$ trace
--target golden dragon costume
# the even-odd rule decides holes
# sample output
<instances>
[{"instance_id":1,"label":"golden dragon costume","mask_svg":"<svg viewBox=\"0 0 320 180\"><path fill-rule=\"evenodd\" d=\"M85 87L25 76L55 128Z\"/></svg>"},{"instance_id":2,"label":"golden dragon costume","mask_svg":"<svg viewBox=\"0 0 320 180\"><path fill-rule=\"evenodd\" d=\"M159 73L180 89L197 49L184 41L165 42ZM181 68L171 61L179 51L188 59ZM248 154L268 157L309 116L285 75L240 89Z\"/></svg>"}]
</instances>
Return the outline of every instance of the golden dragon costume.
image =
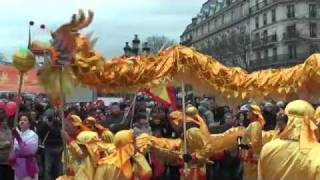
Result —
<instances>
[{"instance_id":1,"label":"golden dragon costume","mask_svg":"<svg viewBox=\"0 0 320 180\"><path fill-rule=\"evenodd\" d=\"M65 137L67 142L68 162L68 174L65 175L58 178L58 180L80 180L84 179L93 180L94 178L98 163L100 159L107 156L112 153L115 149L113 142L113 134L107 129L100 126L96 125L98 127L96 132L89 128L84 125L80 117L76 115L70 115L70 121L68 121L68 125L73 127L67 127L69 132L73 134L73 137L66 132Z\"/></svg>"},{"instance_id":2,"label":"golden dragon costume","mask_svg":"<svg viewBox=\"0 0 320 180\"><path fill-rule=\"evenodd\" d=\"M151 167L149 165L147 161L143 155L135 150L134 141L134 135L132 130L122 130L115 134L114 140L114 144L115 148L114 152L98 161L98 166L94 178L96 180L129 180L137 178L141 180L146 180L150 178L152 173Z\"/></svg>"},{"instance_id":3,"label":"golden dragon costume","mask_svg":"<svg viewBox=\"0 0 320 180\"><path fill-rule=\"evenodd\" d=\"M72 79L79 83L92 87L100 91L115 92L122 92L135 91L147 87L156 86L160 84L174 84L183 82L188 83L196 87L195 91L215 95L217 99L223 98L230 104L249 98L254 98L257 102L265 97L271 97L274 99L286 99L307 98L311 100L318 99L320 84L319 64L320 55L316 54L311 56L303 63L287 69L271 69L259 71L249 74L240 68L234 67L226 67L213 58L202 54L191 48L176 45L162 51L157 54L148 56L140 56L131 58L123 57L115 58L111 61L103 58L100 53L93 50L88 37L78 32L89 25L93 19L93 12L89 11L87 19L82 10L80 10L78 15L74 14L70 22L59 27L56 31L52 33L52 43L44 45L38 41L32 42L32 52L36 55L50 55L51 62L45 65L40 72L39 79L44 88L51 95L53 100L58 100L60 89L59 78L56 78L61 71L58 65L64 64L63 85L65 91L70 90L71 86L69 83Z\"/></svg>"},{"instance_id":4,"label":"golden dragon costume","mask_svg":"<svg viewBox=\"0 0 320 180\"><path fill-rule=\"evenodd\" d=\"M259 106L255 105L250 105L249 116L250 121L251 121L249 125L246 129L243 136L241 144L242 145L247 146L242 150L241 151L241 160L242 158L244 168L243 173L243 179L246 180L256 180L258 176L257 166L259 157L260 156L260 152L263 145L262 136L263 138L262 130L265 123L265 121L263 117L260 109Z\"/></svg>"},{"instance_id":5,"label":"golden dragon costume","mask_svg":"<svg viewBox=\"0 0 320 180\"><path fill-rule=\"evenodd\" d=\"M139 151L145 153L149 150L164 162L176 165L178 164L182 166L184 160L187 164L187 169L181 168L180 171L180 180L206 180L206 165L209 161L210 157L214 157L216 153L219 153L224 150L236 145L236 140L238 136L242 134L242 128L234 128L222 134L210 134L207 126L202 118L197 113L197 109L191 106L187 108L186 124L187 128L185 135L186 137L187 154L184 150L184 140L182 131L183 121L183 113L179 111L172 111L169 116L170 122L175 131L181 134L181 138L176 139L158 138L147 134L143 134L136 138L136 143Z\"/></svg>"},{"instance_id":6,"label":"golden dragon costume","mask_svg":"<svg viewBox=\"0 0 320 180\"><path fill-rule=\"evenodd\" d=\"M288 104L285 111L288 117L288 121L287 126L281 134L279 139L274 140L264 145L260 154L259 169L259 180L311 180L320 179L320 158L319 154L320 150L320 145L317 141L316 132L318 131L314 117L314 109L311 104L303 100L297 100Z\"/></svg>"},{"instance_id":7,"label":"golden dragon costume","mask_svg":"<svg viewBox=\"0 0 320 180\"><path fill-rule=\"evenodd\" d=\"M226 102L231 105L236 104L245 99L252 98L258 102L266 97L271 97L276 100L279 99L285 99L289 100L298 98L309 99L310 101L317 100L320 94L320 75L319 71L320 65L320 55L316 54L312 55L303 63L290 68L282 69L271 69L254 72L250 74L240 68L234 67L226 67L213 58L202 54L191 48L176 45L166 49L154 55L145 56L143 55L131 58L123 57L115 58L111 61L103 58L100 53L96 52L91 45L89 37L79 33L80 30L90 25L93 19L93 12L89 11L87 19L81 9L78 15L74 14L70 22L60 26L57 30L52 33L52 44L44 44L37 41L33 42L31 49L35 55L44 55L50 59L44 65L39 74L39 81L55 103L58 104L61 89L67 92L71 89L71 81L89 86L103 92L133 92L142 88L156 86L160 84L181 84L181 82L192 84L195 90L204 94L210 94L216 97L217 101ZM226 135L209 135L205 133L211 142ZM217 146L223 149L227 143L219 140ZM235 133L231 133L231 137L229 142L233 142ZM62 77L62 88L61 83L58 77ZM200 132L204 133L203 128Z\"/></svg>"}]
</instances>

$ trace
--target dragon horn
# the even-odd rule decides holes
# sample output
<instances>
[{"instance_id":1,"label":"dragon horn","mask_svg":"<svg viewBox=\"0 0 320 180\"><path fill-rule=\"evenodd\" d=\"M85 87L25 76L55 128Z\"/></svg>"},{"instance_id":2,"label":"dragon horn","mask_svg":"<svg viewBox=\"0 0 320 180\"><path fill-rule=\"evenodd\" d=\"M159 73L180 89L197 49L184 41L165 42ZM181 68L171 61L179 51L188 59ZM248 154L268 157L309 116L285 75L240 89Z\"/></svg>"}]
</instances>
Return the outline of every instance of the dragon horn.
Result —
<instances>
[{"instance_id":1,"label":"dragon horn","mask_svg":"<svg viewBox=\"0 0 320 180\"><path fill-rule=\"evenodd\" d=\"M87 32L86 37L89 39L91 39L93 34L95 33L92 31L88 33Z\"/></svg>"},{"instance_id":2,"label":"dragon horn","mask_svg":"<svg viewBox=\"0 0 320 180\"><path fill-rule=\"evenodd\" d=\"M92 11L89 10L88 13L88 17L84 19L80 22L77 23L79 23L76 27L77 30L79 30L86 27L92 22L93 18L94 15Z\"/></svg>"},{"instance_id":3,"label":"dragon horn","mask_svg":"<svg viewBox=\"0 0 320 180\"><path fill-rule=\"evenodd\" d=\"M90 45L92 49L96 44L98 40L98 38L93 38L95 39L90 40Z\"/></svg>"}]
</instances>

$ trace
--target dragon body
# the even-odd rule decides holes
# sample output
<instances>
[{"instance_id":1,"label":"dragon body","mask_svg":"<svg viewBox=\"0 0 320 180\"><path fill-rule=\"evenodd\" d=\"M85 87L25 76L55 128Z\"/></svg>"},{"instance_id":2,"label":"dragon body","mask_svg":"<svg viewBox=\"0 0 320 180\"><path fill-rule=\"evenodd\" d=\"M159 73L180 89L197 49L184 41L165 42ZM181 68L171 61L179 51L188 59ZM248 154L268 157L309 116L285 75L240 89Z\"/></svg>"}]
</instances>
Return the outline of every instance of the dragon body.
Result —
<instances>
[{"instance_id":1,"label":"dragon body","mask_svg":"<svg viewBox=\"0 0 320 180\"><path fill-rule=\"evenodd\" d=\"M72 79L81 84L89 86L103 92L130 92L138 90L142 88L156 86L162 84L180 84L182 82L193 85L195 90L204 94L214 95L218 98L223 98L227 103L236 102L246 99L252 98L258 101L268 97L275 99L288 99L307 98L310 100L318 100L320 84L320 75L319 70L320 54L315 54L309 57L304 63L285 69L271 69L254 72L250 74L238 67L227 67L220 63L215 59L209 56L204 55L191 48L176 45L163 50L156 54L148 56L144 55L131 58L125 57L120 57L109 60L104 58L92 48L89 37L79 33L80 30L88 26L91 22L93 18L93 13L89 11L87 19L82 10L80 10L78 15L73 15L70 22L59 27L52 35L53 40L49 49L51 56L50 66L48 70L59 65L68 66ZM41 46L34 42L33 47L37 47L33 50L39 54ZM54 85L47 83L43 83L46 89L52 89ZM44 77L40 82L46 81Z\"/></svg>"}]
</instances>

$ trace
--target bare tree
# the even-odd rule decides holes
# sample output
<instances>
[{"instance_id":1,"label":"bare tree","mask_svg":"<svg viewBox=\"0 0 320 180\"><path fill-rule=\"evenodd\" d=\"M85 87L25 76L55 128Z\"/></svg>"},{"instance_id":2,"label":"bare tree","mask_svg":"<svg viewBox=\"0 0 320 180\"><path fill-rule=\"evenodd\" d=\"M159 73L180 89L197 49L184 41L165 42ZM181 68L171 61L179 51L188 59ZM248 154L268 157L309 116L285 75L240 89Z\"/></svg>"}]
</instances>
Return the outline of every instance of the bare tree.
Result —
<instances>
[{"instance_id":1,"label":"bare tree","mask_svg":"<svg viewBox=\"0 0 320 180\"><path fill-rule=\"evenodd\" d=\"M10 62L8 62L8 61L4 54L2 53L0 53L0 64L10 64Z\"/></svg>"},{"instance_id":2,"label":"bare tree","mask_svg":"<svg viewBox=\"0 0 320 180\"><path fill-rule=\"evenodd\" d=\"M198 50L201 52L216 58L227 65L240 66L246 69L249 67L248 63L247 54L249 50L250 38L250 37L248 33L243 33L236 31L232 31L231 33L225 34L220 37L208 42L202 47Z\"/></svg>"},{"instance_id":3,"label":"bare tree","mask_svg":"<svg viewBox=\"0 0 320 180\"><path fill-rule=\"evenodd\" d=\"M0 53L0 60L2 61L6 59L3 53Z\"/></svg>"},{"instance_id":4,"label":"bare tree","mask_svg":"<svg viewBox=\"0 0 320 180\"><path fill-rule=\"evenodd\" d=\"M175 41L170 39L165 36L149 36L151 37L147 37L146 42L147 42L149 47L151 48L151 52L153 53L157 53L161 48L166 48L174 44L175 42Z\"/></svg>"}]
</instances>

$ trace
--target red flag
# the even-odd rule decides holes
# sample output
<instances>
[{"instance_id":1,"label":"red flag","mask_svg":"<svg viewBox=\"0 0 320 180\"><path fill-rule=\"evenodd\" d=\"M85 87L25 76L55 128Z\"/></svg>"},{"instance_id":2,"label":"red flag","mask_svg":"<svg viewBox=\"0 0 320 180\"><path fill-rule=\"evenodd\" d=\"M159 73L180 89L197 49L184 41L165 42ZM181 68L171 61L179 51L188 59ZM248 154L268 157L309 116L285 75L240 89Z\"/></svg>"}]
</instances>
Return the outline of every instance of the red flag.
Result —
<instances>
[{"instance_id":1,"label":"red flag","mask_svg":"<svg viewBox=\"0 0 320 180\"><path fill-rule=\"evenodd\" d=\"M147 89L144 89L144 92L151 96L153 100L161 103L165 106L167 107L171 107L174 109L176 109L176 98L173 87L161 85L160 86Z\"/></svg>"}]
</instances>

